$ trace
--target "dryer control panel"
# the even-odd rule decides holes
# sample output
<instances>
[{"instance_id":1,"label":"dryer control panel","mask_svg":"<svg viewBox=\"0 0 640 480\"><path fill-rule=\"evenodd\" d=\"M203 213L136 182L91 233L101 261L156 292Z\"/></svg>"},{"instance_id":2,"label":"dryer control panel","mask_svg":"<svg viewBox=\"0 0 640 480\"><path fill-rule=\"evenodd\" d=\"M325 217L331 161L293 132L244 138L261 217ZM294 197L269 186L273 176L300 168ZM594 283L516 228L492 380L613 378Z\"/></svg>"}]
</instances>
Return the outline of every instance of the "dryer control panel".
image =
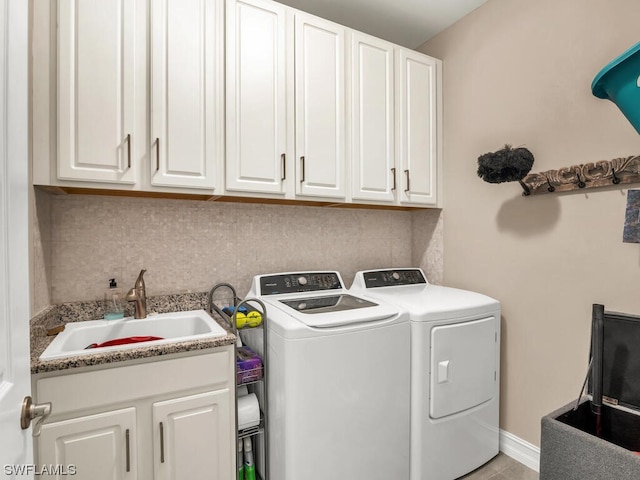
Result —
<instances>
[{"instance_id":1,"label":"dryer control panel","mask_svg":"<svg viewBox=\"0 0 640 480\"><path fill-rule=\"evenodd\" d=\"M397 270L392 270L372 271L363 273L366 288L371 288L391 286L409 285L418 284L426 284L427 282L422 272L418 269L399 269Z\"/></svg>"},{"instance_id":2,"label":"dryer control panel","mask_svg":"<svg viewBox=\"0 0 640 480\"><path fill-rule=\"evenodd\" d=\"M329 290L342 289L342 283L337 272L306 272L302 273L290 273L264 276L260 278L260 289L261 295L269 295L306 292Z\"/></svg>"}]
</instances>

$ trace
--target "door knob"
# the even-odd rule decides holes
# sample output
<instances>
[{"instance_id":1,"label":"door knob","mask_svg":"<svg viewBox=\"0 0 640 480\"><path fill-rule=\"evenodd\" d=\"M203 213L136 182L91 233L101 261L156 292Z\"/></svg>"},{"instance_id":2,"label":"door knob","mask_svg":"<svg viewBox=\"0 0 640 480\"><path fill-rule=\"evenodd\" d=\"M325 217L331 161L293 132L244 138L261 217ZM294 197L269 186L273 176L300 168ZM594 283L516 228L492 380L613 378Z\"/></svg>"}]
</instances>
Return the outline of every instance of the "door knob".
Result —
<instances>
[{"instance_id":1,"label":"door knob","mask_svg":"<svg viewBox=\"0 0 640 480\"><path fill-rule=\"evenodd\" d=\"M21 417L20 422L22 430L29 428L32 420L39 418L33 429L33 437L38 437L40 434L42 422L51 414L52 406L50 402L39 404L33 404L31 396L26 396L23 401L21 412Z\"/></svg>"}]
</instances>

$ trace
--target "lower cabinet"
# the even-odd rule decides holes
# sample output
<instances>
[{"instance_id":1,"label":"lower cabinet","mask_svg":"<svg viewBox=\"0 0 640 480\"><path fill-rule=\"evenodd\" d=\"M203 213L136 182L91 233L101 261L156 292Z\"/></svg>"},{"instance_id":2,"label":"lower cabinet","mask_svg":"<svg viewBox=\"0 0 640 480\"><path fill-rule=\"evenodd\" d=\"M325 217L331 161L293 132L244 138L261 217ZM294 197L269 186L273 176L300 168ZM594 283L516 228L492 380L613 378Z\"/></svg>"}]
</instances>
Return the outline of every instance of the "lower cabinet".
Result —
<instances>
[{"instance_id":1,"label":"lower cabinet","mask_svg":"<svg viewBox=\"0 0 640 480\"><path fill-rule=\"evenodd\" d=\"M83 416L53 423L43 426L38 442L39 446L38 465L55 465L71 473L76 472L77 478L106 479L136 479L137 464L135 451L130 447L136 443L136 408L127 408L93 415Z\"/></svg>"},{"instance_id":2,"label":"lower cabinet","mask_svg":"<svg viewBox=\"0 0 640 480\"><path fill-rule=\"evenodd\" d=\"M229 422L229 414L231 410L229 389L211 392L154 403L152 408L154 435L154 465L155 479L162 480L187 479L212 479L227 480L229 465L222 456L228 453L229 445L228 438L232 428Z\"/></svg>"},{"instance_id":3,"label":"lower cabinet","mask_svg":"<svg viewBox=\"0 0 640 480\"><path fill-rule=\"evenodd\" d=\"M195 479L228 480L234 478L235 465L234 434L235 415L234 404L233 346L214 348L211 353L130 365L125 362L118 367L95 370L89 368L79 373L35 375L33 379L33 390L38 402L52 402L52 412L35 441L36 461L38 465L53 465L80 480L123 479L191 480Z\"/></svg>"}]
</instances>

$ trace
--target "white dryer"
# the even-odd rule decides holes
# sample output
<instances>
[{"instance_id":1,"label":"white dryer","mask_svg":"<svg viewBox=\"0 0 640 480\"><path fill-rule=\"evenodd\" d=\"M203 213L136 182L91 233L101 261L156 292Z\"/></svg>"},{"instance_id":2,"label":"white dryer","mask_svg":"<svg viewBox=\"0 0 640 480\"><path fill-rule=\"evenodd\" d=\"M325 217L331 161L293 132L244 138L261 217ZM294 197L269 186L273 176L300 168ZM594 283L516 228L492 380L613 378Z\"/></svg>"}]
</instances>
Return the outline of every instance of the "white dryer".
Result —
<instances>
[{"instance_id":1,"label":"white dryer","mask_svg":"<svg viewBox=\"0 0 640 480\"><path fill-rule=\"evenodd\" d=\"M421 268L362 271L357 273L350 291L372 301L391 302L409 312L411 323L411 441L410 480L453 480L477 468L499 453L499 379L500 305L498 301L478 293L429 284Z\"/></svg>"},{"instance_id":2,"label":"white dryer","mask_svg":"<svg viewBox=\"0 0 640 480\"><path fill-rule=\"evenodd\" d=\"M267 354L269 427L269 480L323 480L343 478L365 478L369 480L409 479L410 421L410 326L408 315L396 306L377 300L366 300L347 292L338 272L296 272L255 276L248 297L259 298L267 307ZM241 332L242 340L255 350L260 350L259 330Z\"/></svg>"}]
</instances>

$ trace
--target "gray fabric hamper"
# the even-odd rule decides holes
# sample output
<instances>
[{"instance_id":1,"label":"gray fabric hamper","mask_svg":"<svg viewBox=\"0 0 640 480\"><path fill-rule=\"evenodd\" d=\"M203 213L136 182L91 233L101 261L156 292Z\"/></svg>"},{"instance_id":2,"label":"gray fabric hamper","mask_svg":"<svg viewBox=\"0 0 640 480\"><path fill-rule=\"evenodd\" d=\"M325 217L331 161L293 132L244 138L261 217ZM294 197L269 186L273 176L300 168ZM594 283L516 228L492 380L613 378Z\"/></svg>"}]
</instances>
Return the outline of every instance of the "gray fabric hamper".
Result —
<instances>
[{"instance_id":1,"label":"gray fabric hamper","mask_svg":"<svg viewBox=\"0 0 640 480\"><path fill-rule=\"evenodd\" d=\"M541 429L540 480L633 480L640 479L640 457L628 449L620 447L616 444L575 427L565 422L567 417L572 418L575 401L541 418ZM581 400L580 411L590 409L588 396ZM623 412L635 419L640 426L640 416L635 414Z\"/></svg>"},{"instance_id":2,"label":"gray fabric hamper","mask_svg":"<svg viewBox=\"0 0 640 480\"><path fill-rule=\"evenodd\" d=\"M541 427L540 480L640 480L640 377L640 316L605 311L603 305L593 304L591 349L588 379L588 394L582 397L578 407L574 409L576 402L572 402L542 418Z\"/></svg>"}]
</instances>

